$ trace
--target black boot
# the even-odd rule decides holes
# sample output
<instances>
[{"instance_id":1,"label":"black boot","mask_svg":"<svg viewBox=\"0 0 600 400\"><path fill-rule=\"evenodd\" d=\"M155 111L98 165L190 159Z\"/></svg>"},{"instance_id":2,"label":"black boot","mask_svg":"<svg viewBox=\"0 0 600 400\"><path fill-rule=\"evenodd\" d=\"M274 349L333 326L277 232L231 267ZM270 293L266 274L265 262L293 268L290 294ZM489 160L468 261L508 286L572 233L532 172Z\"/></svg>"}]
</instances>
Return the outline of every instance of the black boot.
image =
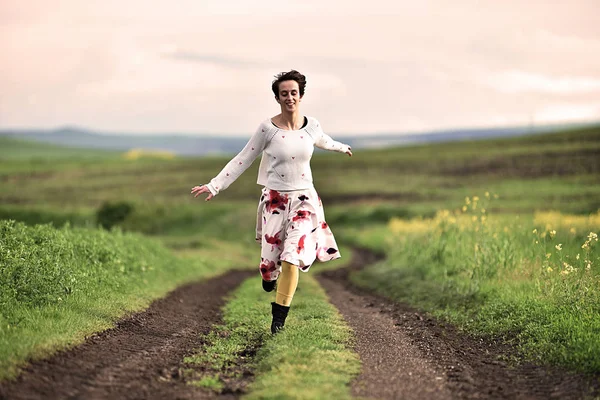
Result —
<instances>
[{"instance_id":1,"label":"black boot","mask_svg":"<svg viewBox=\"0 0 600 400\"><path fill-rule=\"evenodd\" d=\"M263 288L266 292L270 292L272 291L276 288L277 284L277 280L269 281L265 281L263 278L262 282L262 286Z\"/></svg>"},{"instance_id":2,"label":"black boot","mask_svg":"<svg viewBox=\"0 0 600 400\"><path fill-rule=\"evenodd\" d=\"M285 321L289 311L290 307L286 306L280 305L272 301L272 314L273 318L271 326L271 330L272 334L275 334L279 331L284 327Z\"/></svg>"}]
</instances>

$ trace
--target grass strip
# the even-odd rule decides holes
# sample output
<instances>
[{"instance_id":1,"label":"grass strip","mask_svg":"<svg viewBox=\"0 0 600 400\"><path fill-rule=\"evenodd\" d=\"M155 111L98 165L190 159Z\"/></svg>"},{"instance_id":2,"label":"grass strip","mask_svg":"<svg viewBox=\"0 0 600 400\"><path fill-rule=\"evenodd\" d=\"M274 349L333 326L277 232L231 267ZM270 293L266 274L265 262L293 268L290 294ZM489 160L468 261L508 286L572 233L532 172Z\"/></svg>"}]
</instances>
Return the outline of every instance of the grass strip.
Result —
<instances>
[{"instance_id":1,"label":"grass strip","mask_svg":"<svg viewBox=\"0 0 600 400\"><path fill-rule=\"evenodd\" d=\"M476 208L479 216L473 215L473 199L464 214L441 212L432 220L393 220L388 225L366 231L354 240L378 250L385 248L388 256L387 260L350 276L355 283L376 291L396 301L406 303L448 320L468 331L477 334L501 336L517 345L524 357L535 362L559 365L575 370L592 373L600 373L600 315L597 308L600 303L600 254L596 235L600 214L585 216L571 216L558 213L537 214L534 218L523 216L487 216Z\"/></svg>"},{"instance_id":2,"label":"grass strip","mask_svg":"<svg viewBox=\"0 0 600 400\"><path fill-rule=\"evenodd\" d=\"M255 370L255 380L251 383L246 399L339 399L350 398L349 383L361 368L358 356L347 347L352 337L350 329L333 306L329 303L325 293L311 275L301 274L300 284L283 332L274 336L270 335L271 307L270 302L273 296L262 291L259 277L247 280L235 293L224 309L224 324L215 328L209 337L207 345L195 355L184 359L190 365L208 365L205 371L196 375L195 384L221 391L228 381L242 373L244 368ZM253 360L246 360L246 367L240 368L240 358L252 353L259 348Z\"/></svg>"},{"instance_id":3,"label":"grass strip","mask_svg":"<svg viewBox=\"0 0 600 400\"><path fill-rule=\"evenodd\" d=\"M182 283L219 274L230 268L247 265L242 249L237 253L227 244L228 257L217 258L211 253L204 255L200 249L190 257L178 257L156 240L136 234L102 230L65 227L56 229L49 225L28 226L12 221L0 220L0 379L15 377L27 360L46 357L60 349L81 343L87 335L113 326L114 322L126 314L144 309L155 299L161 297Z\"/></svg>"}]
</instances>

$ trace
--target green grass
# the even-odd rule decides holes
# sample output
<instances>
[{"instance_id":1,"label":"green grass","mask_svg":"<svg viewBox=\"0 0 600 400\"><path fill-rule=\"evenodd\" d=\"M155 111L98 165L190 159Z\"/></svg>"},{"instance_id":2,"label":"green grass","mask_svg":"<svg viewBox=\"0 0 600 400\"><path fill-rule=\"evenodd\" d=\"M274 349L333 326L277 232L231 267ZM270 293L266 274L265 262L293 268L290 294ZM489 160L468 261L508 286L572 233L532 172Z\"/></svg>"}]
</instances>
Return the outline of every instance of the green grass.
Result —
<instances>
[{"instance_id":1,"label":"green grass","mask_svg":"<svg viewBox=\"0 0 600 400\"><path fill-rule=\"evenodd\" d=\"M447 204L455 203L470 193L491 190L507 195L504 212L528 212L542 208L584 213L598 210L599 182L600 126L572 131L507 139L445 143L374 150L358 150L352 159L337 154L319 153L313 157L312 163L315 186L327 206L335 202L370 204L386 202L389 207L399 207L409 214L430 215ZM222 157L126 160L119 157L102 157L73 160L67 158L34 160L24 156L33 150L24 147L21 158L0 160L0 204L12 204L18 206L97 209L105 201L125 201L163 205L167 207L196 204L189 194L191 186L206 182L217 174L229 159ZM214 200L220 202L248 202L256 204L260 188L255 184L258 165L257 161L238 181Z\"/></svg>"},{"instance_id":2,"label":"green grass","mask_svg":"<svg viewBox=\"0 0 600 400\"><path fill-rule=\"evenodd\" d=\"M358 243L389 252L390 261L371 270L362 278L391 297L439 313L475 332L495 332L519 341L528 357L577 367L595 368L595 359L582 354L599 354L587 337L598 330L589 310L599 304L594 294L599 292L585 280L565 286L564 275L543 275L541 253L535 253L526 236L499 236L499 242L491 241L489 256L476 262L472 250L476 235L448 232L445 236L408 234L404 240L390 234L389 230L381 225L391 218L433 217L435 211L462 203L464 197L488 190L502 194L502 201L489 206L489 211L509 219L519 215L526 220L535 210L556 210L583 215L600 209L600 126L553 134L493 140L433 144L379 150L357 150L352 159L337 154L315 154L312 162L315 185L325 203L326 216L340 244ZM229 159L222 157L126 160L118 153L85 151L0 138L0 219L17 219L31 226L5 230L0 259L3 272L11 268L24 268L10 285L28 285L18 276L25 270L30 286L47 279L54 291L21 290L18 303L13 290L4 290L9 275L2 274L2 317L0 319L3 348L15 348L0 355L11 365L8 377L29 353L37 357L48 355L54 349L79 342L85 334L109 327L116 318L133 309L140 309L182 281L207 275L207 264L220 271L231 266L255 266L260 251L254 242L255 211L260 188L255 184L258 162L227 190L208 203L190 197L190 188L215 176ZM107 202L127 202L133 211L118 225L126 232L137 232L155 238L147 239L137 234L109 233L93 229L97 224L96 213ZM142 271L134 259L125 263L128 272L103 275L120 267L114 259L129 260L142 250L154 258L153 270ZM531 279L514 279L522 265L539 265ZM125 283L111 288L114 279L137 279L138 285L124 292ZM483 267L513 254L508 268ZM97 260L81 259L79 252L66 251L82 245ZM293 334L293 327L285 335L265 341L264 350ZM56 228L67 223L76 228L53 229L49 227L35 227L39 223L52 223ZM583 237L580 235L564 248L572 253ZM79 295L81 287L95 294L86 299ZM267 387L256 382L256 393L266 393ZM31 244L31 251L19 243L31 243L38 236L42 242ZM27 263L14 256L18 247ZM208 378L201 383L211 387L216 381ZM298 345L312 347L310 342L298 340ZM556 343L581 343L581 348ZM533 263L518 263L516 260L533 259ZM274 353L259 353L266 360ZM182 263L194 267L180 271ZM49 274L34 268L48 268ZM275 363L265 361L272 369Z\"/></svg>"},{"instance_id":3,"label":"green grass","mask_svg":"<svg viewBox=\"0 0 600 400\"><path fill-rule=\"evenodd\" d=\"M433 220L396 221L387 226L372 227L360 236L344 235L348 239L387 253L387 260L353 275L352 279L358 284L376 291L399 302L406 303L445 318L471 333L503 337L517 345L525 359L564 366L574 370L595 373L600 372L600 313L600 254L597 241L587 237L590 231L598 232L600 216L584 217L553 216L536 220L531 216L491 216L482 224L480 206L473 211L470 204L466 214L440 214Z\"/></svg>"},{"instance_id":4,"label":"green grass","mask_svg":"<svg viewBox=\"0 0 600 400\"><path fill-rule=\"evenodd\" d=\"M215 275L233 267L252 266L245 258L245 252L226 242L221 248L215 240L210 252L197 251L192 255L179 257L156 241L137 234L67 227L56 229L48 225L29 226L5 220L0 222L0 379L14 377L27 359L45 357L59 349L80 343L86 335L111 327L115 321L127 313L144 309L152 301L185 282ZM227 257L214 257L219 252L227 251Z\"/></svg>"},{"instance_id":5,"label":"green grass","mask_svg":"<svg viewBox=\"0 0 600 400\"><path fill-rule=\"evenodd\" d=\"M20 139L10 137L0 136L0 162L9 161L27 161L33 163L45 163L51 160L64 160L70 158L74 158L78 160L95 159L115 158L119 156L119 153L114 151L72 148L47 144L32 140Z\"/></svg>"},{"instance_id":6,"label":"green grass","mask_svg":"<svg viewBox=\"0 0 600 400\"><path fill-rule=\"evenodd\" d=\"M256 376L249 388L248 399L315 399L339 399L350 398L349 383L359 370L358 356L347 348L351 338L351 332L334 307L328 303L325 293L310 274L301 274L299 289L295 296L284 330L274 337L270 333L270 302L275 297L262 291L259 277L247 280L235 293L224 309L224 324L217 327L209 336L208 345L196 354L184 360L190 365L209 363L209 370L196 376L196 384L219 391L224 387L224 382L233 375L240 355L261 346L250 365L255 370Z\"/></svg>"}]
</instances>

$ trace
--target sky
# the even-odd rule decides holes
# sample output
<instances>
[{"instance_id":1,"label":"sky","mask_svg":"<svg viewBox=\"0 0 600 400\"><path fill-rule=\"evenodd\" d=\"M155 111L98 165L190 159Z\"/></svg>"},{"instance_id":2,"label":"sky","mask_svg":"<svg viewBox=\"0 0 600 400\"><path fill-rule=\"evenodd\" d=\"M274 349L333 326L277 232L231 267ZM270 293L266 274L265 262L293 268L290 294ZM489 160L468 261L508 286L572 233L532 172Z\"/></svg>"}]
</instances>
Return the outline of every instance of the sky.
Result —
<instances>
[{"instance_id":1,"label":"sky","mask_svg":"<svg viewBox=\"0 0 600 400\"><path fill-rule=\"evenodd\" d=\"M295 68L307 76L306 93L302 101L302 113L318 118L326 132L363 135L382 133L413 133L446 129L600 121L600 0L501 0L439 0L435 1L371 0L225 0L0 0L0 129L76 126L102 132L246 135L253 132L260 122L280 112L270 87L275 74Z\"/></svg>"}]
</instances>

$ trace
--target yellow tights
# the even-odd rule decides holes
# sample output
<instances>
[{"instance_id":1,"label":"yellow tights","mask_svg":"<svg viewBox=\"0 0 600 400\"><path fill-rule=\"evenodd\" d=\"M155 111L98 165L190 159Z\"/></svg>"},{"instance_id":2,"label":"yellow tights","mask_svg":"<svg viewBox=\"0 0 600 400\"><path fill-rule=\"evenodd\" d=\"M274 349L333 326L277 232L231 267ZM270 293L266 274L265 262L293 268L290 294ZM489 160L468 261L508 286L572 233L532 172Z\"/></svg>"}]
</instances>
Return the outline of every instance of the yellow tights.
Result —
<instances>
[{"instance_id":1,"label":"yellow tights","mask_svg":"<svg viewBox=\"0 0 600 400\"><path fill-rule=\"evenodd\" d=\"M289 307L291 303L298 284L299 276L299 271L297 266L284 261L283 260L281 275L278 280L277 286L276 301L277 304Z\"/></svg>"}]
</instances>

